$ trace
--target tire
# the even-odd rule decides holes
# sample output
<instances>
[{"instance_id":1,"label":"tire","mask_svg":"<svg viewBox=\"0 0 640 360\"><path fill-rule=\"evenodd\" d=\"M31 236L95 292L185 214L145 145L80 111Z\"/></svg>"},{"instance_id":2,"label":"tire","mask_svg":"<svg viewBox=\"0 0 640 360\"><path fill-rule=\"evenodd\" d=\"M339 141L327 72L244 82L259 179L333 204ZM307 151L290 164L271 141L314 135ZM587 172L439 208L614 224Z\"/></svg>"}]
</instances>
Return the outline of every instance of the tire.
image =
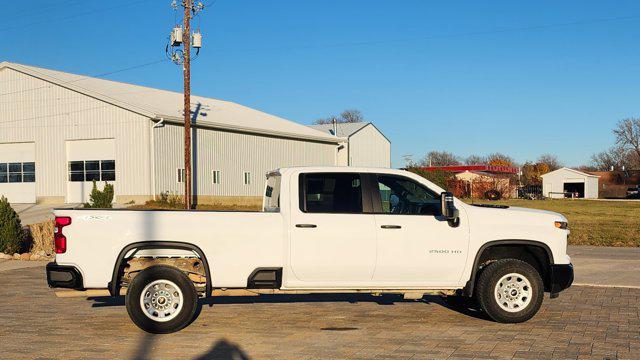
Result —
<instances>
[{"instance_id":1,"label":"tire","mask_svg":"<svg viewBox=\"0 0 640 360\"><path fill-rule=\"evenodd\" d=\"M495 321L503 323L518 323L526 321L533 317L541 307L544 294L544 286L540 275L534 267L523 261L512 259L505 259L489 264L482 272L478 280L476 293L479 304L486 314Z\"/></svg>"},{"instance_id":2,"label":"tire","mask_svg":"<svg viewBox=\"0 0 640 360\"><path fill-rule=\"evenodd\" d=\"M502 198L502 194L499 191L495 190L489 190L484 193L485 198L489 200L493 200L494 201L499 200Z\"/></svg>"},{"instance_id":3,"label":"tire","mask_svg":"<svg viewBox=\"0 0 640 360\"><path fill-rule=\"evenodd\" d=\"M145 269L134 278L128 289L125 300L127 311L132 321L141 329L149 333L162 334L179 331L191 323L196 313L198 296L194 286L190 279L181 271L173 267L161 265L156 265Z\"/></svg>"}]
</instances>

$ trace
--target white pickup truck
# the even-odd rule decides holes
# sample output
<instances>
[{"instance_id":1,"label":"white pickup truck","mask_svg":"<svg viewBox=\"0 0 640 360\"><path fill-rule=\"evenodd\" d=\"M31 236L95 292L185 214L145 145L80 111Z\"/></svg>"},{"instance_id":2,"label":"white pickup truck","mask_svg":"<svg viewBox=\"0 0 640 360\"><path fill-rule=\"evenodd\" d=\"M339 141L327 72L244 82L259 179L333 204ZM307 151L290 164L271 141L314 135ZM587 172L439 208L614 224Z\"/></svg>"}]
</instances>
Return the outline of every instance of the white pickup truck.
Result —
<instances>
[{"instance_id":1,"label":"white pickup truck","mask_svg":"<svg viewBox=\"0 0 640 360\"><path fill-rule=\"evenodd\" d=\"M262 212L62 209L55 210L57 228L55 233L56 259L46 267L48 286L78 290L107 289L113 297L126 291L126 306L133 323L148 332L165 333L181 330L193 320L199 297L227 295L310 293L395 293L416 299L428 294L444 295L454 299L472 299L493 319L500 322L523 322L535 315L541 305L545 290L554 297L573 283L573 268L566 252L568 231L566 218L557 213L520 208L466 204L420 176L402 170L334 167L282 168L267 175Z\"/></svg>"}]
</instances>

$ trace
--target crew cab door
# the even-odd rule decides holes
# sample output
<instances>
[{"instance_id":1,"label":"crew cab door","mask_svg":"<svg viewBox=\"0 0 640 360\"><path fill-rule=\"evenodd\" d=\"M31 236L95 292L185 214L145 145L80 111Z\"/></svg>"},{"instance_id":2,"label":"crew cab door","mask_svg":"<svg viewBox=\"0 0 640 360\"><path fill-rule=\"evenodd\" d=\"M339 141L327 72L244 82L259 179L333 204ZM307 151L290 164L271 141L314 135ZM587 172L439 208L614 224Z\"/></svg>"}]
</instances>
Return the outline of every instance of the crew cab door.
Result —
<instances>
[{"instance_id":1,"label":"crew cab door","mask_svg":"<svg viewBox=\"0 0 640 360\"><path fill-rule=\"evenodd\" d=\"M454 227L441 217L440 196L422 184L410 178L396 175L377 174L372 176L371 180L375 185L373 204L376 214L375 218L377 234L377 262L373 279L376 284L399 286L455 286L460 278L466 262L469 238L468 222L462 210L459 225Z\"/></svg>"},{"instance_id":2,"label":"crew cab door","mask_svg":"<svg viewBox=\"0 0 640 360\"><path fill-rule=\"evenodd\" d=\"M290 230L290 266L295 279L287 283L296 287L344 287L370 283L375 265L377 248L376 243L375 215L371 213L371 204L370 197L364 196L362 177L359 173L301 173L298 180L299 199L292 199Z\"/></svg>"}]
</instances>

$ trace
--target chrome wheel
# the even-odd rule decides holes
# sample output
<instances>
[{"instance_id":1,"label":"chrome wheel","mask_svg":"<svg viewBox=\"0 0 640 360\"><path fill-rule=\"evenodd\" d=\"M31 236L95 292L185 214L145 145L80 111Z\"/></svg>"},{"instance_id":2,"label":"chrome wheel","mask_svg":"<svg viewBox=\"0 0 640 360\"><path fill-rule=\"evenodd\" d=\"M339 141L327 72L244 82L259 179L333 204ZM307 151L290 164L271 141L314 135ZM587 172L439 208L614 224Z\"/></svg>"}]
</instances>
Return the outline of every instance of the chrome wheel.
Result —
<instances>
[{"instance_id":1,"label":"chrome wheel","mask_svg":"<svg viewBox=\"0 0 640 360\"><path fill-rule=\"evenodd\" d=\"M183 294L179 287L174 283L168 280L156 280L145 286L140 296L140 305L143 312L147 317L155 321L162 322L170 321L180 313L183 305Z\"/></svg>"},{"instance_id":2,"label":"chrome wheel","mask_svg":"<svg viewBox=\"0 0 640 360\"><path fill-rule=\"evenodd\" d=\"M497 283L494 290L495 300L502 309L509 312L518 312L523 310L530 304L532 297L532 289L530 281L523 275L516 273L510 273L503 276Z\"/></svg>"}]
</instances>

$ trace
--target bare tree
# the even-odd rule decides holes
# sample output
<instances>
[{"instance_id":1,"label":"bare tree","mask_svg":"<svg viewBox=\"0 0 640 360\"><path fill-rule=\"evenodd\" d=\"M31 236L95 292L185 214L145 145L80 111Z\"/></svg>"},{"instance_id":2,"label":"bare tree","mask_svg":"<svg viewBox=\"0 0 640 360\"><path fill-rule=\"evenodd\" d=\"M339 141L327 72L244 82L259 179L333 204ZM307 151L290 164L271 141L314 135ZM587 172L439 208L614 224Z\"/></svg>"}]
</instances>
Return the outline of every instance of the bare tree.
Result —
<instances>
[{"instance_id":1,"label":"bare tree","mask_svg":"<svg viewBox=\"0 0 640 360\"><path fill-rule=\"evenodd\" d=\"M618 122L616 128L612 131L616 137L616 144L625 149L632 151L637 159L640 159L640 118L628 118Z\"/></svg>"},{"instance_id":2,"label":"bare tree","mask_svg":"<svg viewBox=\"0 0 640 360\"><path fill-rule=\"evenodd\" d=\"M320 118L313 121L313 124L316 125L331 124L335 118L337 122L340 122L337 117L333 116L329 116L331 117L324 118Z\"/></svg>"},{"instance_id":3,"label":"bare tree","mask_svg":"<svg viewBox=\"0 0 640 360\"><path fill-rule=\"evenodd\" d=\"M487 161L488 165L497 166L516 166L514 159L507 155L500 153L494 153L487 156Z\"/></svg>"},{"instance_id":4,"label":"bare tree","mask_svg":"<svg viewBox=\"0 0 640 360\"><path fill-rule=\"evenodd\" d=\"M364 117L361 111L356 109L346 109L338 116L333 115L326 118L321 118L314 121L313 124L319 125L320 124L331 124L335 118L337 123L355 123L364 122Z\"/></svg>"},{"instance_id":5,"label":"bare tree","mask_svg":"<svg viewBox=\"0 0 640 360\"><path fill-rule=\"evenodd\" d=\"M361 111L360 111L356 109L348 109L343 111L340 115L340 120L341 118L342 122L349 123L357 123L362 122L364 121L364 117Z\"/></svg>"},{"instance_id":6,"label":"bare tree","mask_svg":"<svg viewBox=\"0 0 640 360\"><path fill-rule=\"evenodd\" d=\"M420 166L446 166L459 165L460 162L457 156L452 153L445 151L430 151L420 162Z\"/></svg>"},{"instance_id":7,"label":"bare tree","mask_svg":"<svg viewBox=\"0 0 640 360\"><path fill-rule=\"evenodd\" d=\"M411 154L406 154L402 156L406 168L415 167L416 165L416 164L413 160L413 155Z\"/></svg>"},{"instance_id":8,"label":"bare tree","mask_svg":"<svg viewBox=\"0 0 640 360\"><path fill-rule=\"evenodd\" d=\"M558 169L562 167L563 166L562 164L555 155L549 154L543 154L538 158L537 163L539 164L543 164L547 165L549 171L553 171Z\"/></svg>"},{"instance_id":9,"label":"bare tree","mask_svg":"<svg viewBox=\"0 0 640 360\"><path fill-rule=\"evenodd\" d=\"M469 155L464 161L465 165L482 165L487 163L487 159L485 157L478 155Z\"/></svg>"},{"instance_id":10,"label":"bare tree","mask_svg":"<svg viewBox=\"0 0 640 360\"><path fill-rule=\"evenodd\" d=\"M605 151L592 155L591 162L591 166L601 171L618 170L623 168L628 169L638 166L638 162L634 160L636 154L621 146L615 146Z\"/></svg>"}]
</instances>

